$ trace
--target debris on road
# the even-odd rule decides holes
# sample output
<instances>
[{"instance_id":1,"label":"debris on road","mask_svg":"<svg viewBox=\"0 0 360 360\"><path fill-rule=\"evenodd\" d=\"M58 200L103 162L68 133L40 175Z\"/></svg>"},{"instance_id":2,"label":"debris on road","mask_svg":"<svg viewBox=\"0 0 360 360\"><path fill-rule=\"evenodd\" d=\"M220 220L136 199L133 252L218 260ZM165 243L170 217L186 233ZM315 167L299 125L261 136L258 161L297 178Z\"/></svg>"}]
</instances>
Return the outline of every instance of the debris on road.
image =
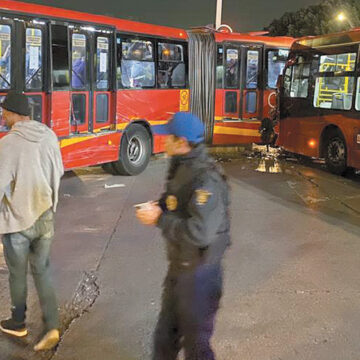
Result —
<instances>
[{"instance_id":1,"label":"debris on road","mask_svg":"<svg viewBox=\"0 0 360 360\"><path fill-rule=\"evenodd\" d=\"M114 184L110 185L106 184L104 186L105 189L120 188L125 187L125 184Z\"/></svg>"}]
</instances>

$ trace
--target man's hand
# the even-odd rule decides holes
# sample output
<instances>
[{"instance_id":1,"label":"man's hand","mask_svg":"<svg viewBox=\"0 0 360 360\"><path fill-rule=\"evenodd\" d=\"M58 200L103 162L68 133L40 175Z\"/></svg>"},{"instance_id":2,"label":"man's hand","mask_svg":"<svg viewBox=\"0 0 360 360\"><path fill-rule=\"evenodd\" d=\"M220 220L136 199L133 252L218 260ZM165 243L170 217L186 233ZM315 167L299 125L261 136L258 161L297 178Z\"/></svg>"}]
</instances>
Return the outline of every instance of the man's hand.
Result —
<instances>
[{"instance_id":1,"label":"man's hand","mask_svg":"<svg viewBox=\"0 0 360 360\"><path fill-rule=\"evenodd\" d=\"M138 219L141 223L145 225L152 226L157 224L158 220L162 213L162 209L156 204L158 203L151 203L151 202L146 205L146 207L142 208L136 210L136 215Z\"/></svg>"}]
</instances>

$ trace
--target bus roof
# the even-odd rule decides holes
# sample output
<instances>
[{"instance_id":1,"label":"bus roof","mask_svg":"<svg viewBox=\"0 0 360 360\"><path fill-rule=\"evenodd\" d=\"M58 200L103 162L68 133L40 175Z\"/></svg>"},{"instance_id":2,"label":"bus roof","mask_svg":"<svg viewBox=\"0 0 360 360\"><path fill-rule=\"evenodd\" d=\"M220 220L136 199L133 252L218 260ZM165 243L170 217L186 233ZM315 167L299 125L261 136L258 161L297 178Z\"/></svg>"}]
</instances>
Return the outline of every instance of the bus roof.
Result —
<instances>
[{"instance_id":1,"label":"bus roof","mask_svg":"<svg viewBox=\"0 0 360 360\"><path fill-rule=\"evenodd\" d=\"M271 46L278 47L291 47L295 39L291 37L284 37L286 36L277 37L253 35L246 33L245 34L241 33L226 33L218 32L214 34L217 42L236 41L252 43L260 43Z\"/></svg>"},{"instance_id":2,"label":"bus roof","mask_svg":"<svg viewBox=\"0 0 360 360\"><path fill-rule=\"evenodd\" d=\"M148 34L179 39L187 39L186 31L182 29L156 25L133 21L120 19L111 17L86 13L54 7L35 4L12 0L2 0L0 4L0 11L3 10L14 12L21 14L35 15L39 17L48 17L56 19L60 19L78 21L88 23L96 23L100 25L106 25L115 27L117 30L135 33Z\"/></svg>"},{"instance_id":3,"label":"bus roof","mask_svg":"<svg viewBox=\"0 0 360 360\"><path fill-rule=\"evenodd\" d=\"M360 42L360 28L356 28L351 30L342 32L323 35L315 36L310 36L304 37L297 39L294 44L294 48L308 47L316 49L327 48L352 45Z\"/></svg>"}]
</instances>

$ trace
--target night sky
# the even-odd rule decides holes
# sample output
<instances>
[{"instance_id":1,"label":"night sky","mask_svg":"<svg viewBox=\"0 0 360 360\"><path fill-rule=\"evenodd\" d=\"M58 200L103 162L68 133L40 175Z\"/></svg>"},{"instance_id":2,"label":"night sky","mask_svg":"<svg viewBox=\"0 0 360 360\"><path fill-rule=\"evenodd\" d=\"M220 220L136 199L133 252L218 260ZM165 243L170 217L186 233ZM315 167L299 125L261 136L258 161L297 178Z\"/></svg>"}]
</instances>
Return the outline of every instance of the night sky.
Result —
<instances>
[{"instance_id":1,"label":"night sky","mask_svg":"<svg viewBox=\"0 0 360 360\"><path fill-rule=\"evenodd\" d=\"M41 0L28 0L27 2L42 4L113 16L163 25L186 28L214 23L216 3L216 0L63 0L59 1ZM243 32L261 30L266 26L274 19L280 17L285 11L294 11L312 4L319 2L312 0L223 0L223 22L232 26L234 30Z\"/></svg>"}]
</instances>

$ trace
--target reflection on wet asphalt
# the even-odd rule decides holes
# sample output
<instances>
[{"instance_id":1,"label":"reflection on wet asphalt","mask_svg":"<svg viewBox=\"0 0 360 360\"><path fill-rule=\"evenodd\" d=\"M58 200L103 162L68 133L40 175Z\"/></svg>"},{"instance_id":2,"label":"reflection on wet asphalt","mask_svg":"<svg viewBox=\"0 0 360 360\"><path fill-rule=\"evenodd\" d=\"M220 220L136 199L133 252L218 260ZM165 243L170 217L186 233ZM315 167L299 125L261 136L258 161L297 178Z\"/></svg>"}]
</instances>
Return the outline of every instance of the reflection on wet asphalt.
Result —
<instances>
[{"instance_id":1,"label":"reflection on wet asphalt","mask_svg":"<svg viewBox=\"0 0 360 360\"><path fill-rule=\"evenodd\" d=\"M360 181L360 172L351 171L344 176L334 175L328 172L322 160L314 160L282 153L279 149L271 149L267 152L265 147L257 146L253 151L234 159L219 159L226 169L228 174L233 181L247 183L269 193L280 201L287 203L295 203L311 210L317 211L321 214L326 214L336 218L336 221L347 221L355 224L360 223ZM346 216L352 215L351 219Z\"/></svg>"}]
</instances>

